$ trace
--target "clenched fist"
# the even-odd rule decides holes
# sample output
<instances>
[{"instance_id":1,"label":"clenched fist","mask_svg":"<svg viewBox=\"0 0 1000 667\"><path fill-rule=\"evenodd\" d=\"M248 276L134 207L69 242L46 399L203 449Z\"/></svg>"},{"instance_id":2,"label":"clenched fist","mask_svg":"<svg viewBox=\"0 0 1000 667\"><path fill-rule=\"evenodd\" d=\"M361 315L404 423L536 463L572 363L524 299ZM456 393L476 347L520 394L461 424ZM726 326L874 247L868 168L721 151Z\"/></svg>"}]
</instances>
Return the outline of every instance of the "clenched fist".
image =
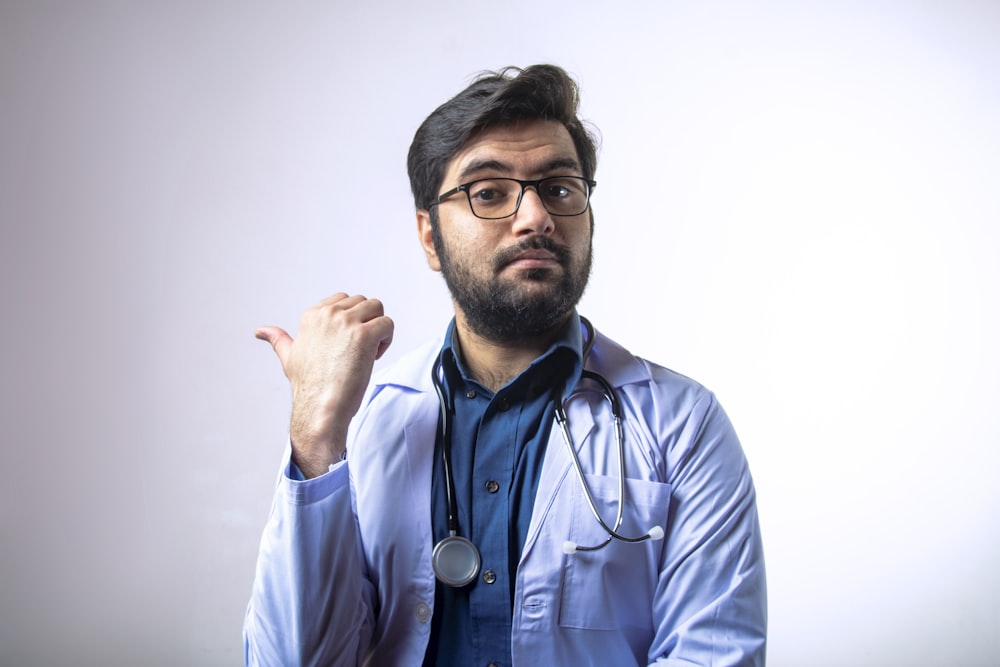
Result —
<instances>
[{"instance_id":1,"label":"clenched fist","mask_svg":"<svg viewBox=\"0 0 1000 667\"><path fill-rule=\"evenodd\" d=\"M308 479L322 474L345 452L348 425L359 408L375 362L391 344L394 326L392 320L384 315L383 306L378 300L338 293L324 300L303 315L296 340L280 327L259 327L254 336L271 344L291 385L293 402L290 432L293 460Z\"/></svg>"}]
</instances>

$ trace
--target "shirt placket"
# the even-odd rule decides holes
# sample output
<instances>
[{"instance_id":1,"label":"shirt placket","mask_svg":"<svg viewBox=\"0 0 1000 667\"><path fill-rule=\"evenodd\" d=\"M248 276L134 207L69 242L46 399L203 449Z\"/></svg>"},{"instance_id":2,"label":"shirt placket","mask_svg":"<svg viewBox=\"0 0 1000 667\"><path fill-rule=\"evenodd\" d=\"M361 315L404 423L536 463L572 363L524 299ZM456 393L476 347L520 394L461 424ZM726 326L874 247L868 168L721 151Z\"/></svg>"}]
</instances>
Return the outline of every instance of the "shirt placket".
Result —
<instances>
[{"instance_id":1,"label":"shirt placket","mask_svg":"<svg viewBox=\"0 0 1000 667\"><path fill-rule=\"evenodd\" d=\"M521 408L520 403L512 400L507 392L494 396L482 420L477 437L474 466L472 473L472 531L482 556L480 579L470 594L470 610L477 637L477 664L504 664L509 647L502 644L504 650L502 656L496 655L497 639L510 637L511 609L509 573L510 508L511 500L510 495L516 447L515 439Z\"/></svg>"}]
</instances>

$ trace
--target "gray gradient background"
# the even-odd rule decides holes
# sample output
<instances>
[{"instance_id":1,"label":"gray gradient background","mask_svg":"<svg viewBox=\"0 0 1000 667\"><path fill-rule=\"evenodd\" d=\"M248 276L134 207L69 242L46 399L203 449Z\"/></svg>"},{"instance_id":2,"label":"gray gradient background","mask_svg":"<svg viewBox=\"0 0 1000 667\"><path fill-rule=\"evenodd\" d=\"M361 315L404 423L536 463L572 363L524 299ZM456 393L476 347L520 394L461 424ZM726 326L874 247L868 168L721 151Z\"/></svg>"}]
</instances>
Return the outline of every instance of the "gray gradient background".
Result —
<instances>
[{"instance_id":1,"label":"gray gradient background","mask_svg":"<svg viewBox=\"0 0 1000 667\"><path fill-rule=\"evenodd\" d=\"M58 2L5 2L0 7L0 241L2 417L0 421L0 665L233 665L241 662L240 627L288 419L289 396L278 362L251 331L266 322L294 329L302 310L335 290L381 297L398 328L389 359L444 329L450 309L443 283L422 262L404 168L405 151L420 120L480 69L545 61L560 63L581 79L585 115L601 129L595 273L581 310L606 332L641 354L700 380L718 393L741 434L758 486L770 578L770 665L987 665L1000 655L998 470L998 223L1000 219L1000 8L993 2L734 2L500 3Z\"/></svg>"}]
</instances>

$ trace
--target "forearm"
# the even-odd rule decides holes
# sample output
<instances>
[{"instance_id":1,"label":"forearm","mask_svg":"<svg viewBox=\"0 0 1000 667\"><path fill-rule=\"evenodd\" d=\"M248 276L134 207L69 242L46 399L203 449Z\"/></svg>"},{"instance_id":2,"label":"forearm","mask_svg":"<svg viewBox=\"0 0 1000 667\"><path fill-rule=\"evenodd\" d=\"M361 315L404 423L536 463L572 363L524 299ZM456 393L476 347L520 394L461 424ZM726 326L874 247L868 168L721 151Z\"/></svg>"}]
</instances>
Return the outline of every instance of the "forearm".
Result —
<instances>
[{"instance_id":1,"label":"forearm","mask_svg":"<svg viewBox=\"0 0 1000 667\"><path fill-rule=\"evenodd\" d=\"M692 423L689 444L676 453L678 464L670 468L676 473L671 480L674 489L668 519L668 533L654 612L660 624L651 657L661 659L656 664L705 664L743 666L764 665L767 621L764 560L753 482L739 442L723 410L713 401L697 405Z\"/></svg>"},{"instance_id":2,"label":"forearm","mask_svg":"<svg viewBox=\"0 0 1000 667\"><path fill-rule=\"evenodd\" d=\"M654 613L664 620L657 638L657 665L707 664L738 667L763 666L765 661L767 617L765 572L757 517L751 495L734 504L733 513L722 519L718 534L712 536L696 549L661 582Z\"/></svg>"},{"instance_id":3,"label":"forearm","mask_svg":"<svg viewBox=\"0 0 1000 667\"><path fill-rule=\"evenodd\" d=\"M363 575L363 566L351 502L346 464L341 464L327 475L307 481L295 481L283 475L278 485L270 517L262 538L255 579L244 625L245 660L248 665L358 665L368 646L373 620L371 609L371 585Z\"/></svg>"}]
</instances>

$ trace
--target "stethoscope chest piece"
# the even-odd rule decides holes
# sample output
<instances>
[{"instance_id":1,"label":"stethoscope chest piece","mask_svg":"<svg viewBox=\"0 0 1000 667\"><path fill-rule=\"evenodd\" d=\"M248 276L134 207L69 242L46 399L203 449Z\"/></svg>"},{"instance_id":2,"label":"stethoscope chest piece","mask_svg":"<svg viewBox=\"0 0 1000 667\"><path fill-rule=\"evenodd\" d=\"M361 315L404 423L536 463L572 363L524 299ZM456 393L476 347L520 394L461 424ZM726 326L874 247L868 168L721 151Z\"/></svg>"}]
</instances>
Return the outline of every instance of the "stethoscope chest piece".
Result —
<instances>
[{"instance_id":1,"label":"stethoscope chest piece","mask_svg":"<svg viewBox=\"0 0 1000 667\"><path fill-rule=\"evenodd\" d=\"M447 585L454 587L463 587L470 583L477 577L481 564L481 558L477 548L471 541L458 535L452 534L438 542L435 546L432 555L432 566L438 580Z\"/></svg>"}]
</instances>

